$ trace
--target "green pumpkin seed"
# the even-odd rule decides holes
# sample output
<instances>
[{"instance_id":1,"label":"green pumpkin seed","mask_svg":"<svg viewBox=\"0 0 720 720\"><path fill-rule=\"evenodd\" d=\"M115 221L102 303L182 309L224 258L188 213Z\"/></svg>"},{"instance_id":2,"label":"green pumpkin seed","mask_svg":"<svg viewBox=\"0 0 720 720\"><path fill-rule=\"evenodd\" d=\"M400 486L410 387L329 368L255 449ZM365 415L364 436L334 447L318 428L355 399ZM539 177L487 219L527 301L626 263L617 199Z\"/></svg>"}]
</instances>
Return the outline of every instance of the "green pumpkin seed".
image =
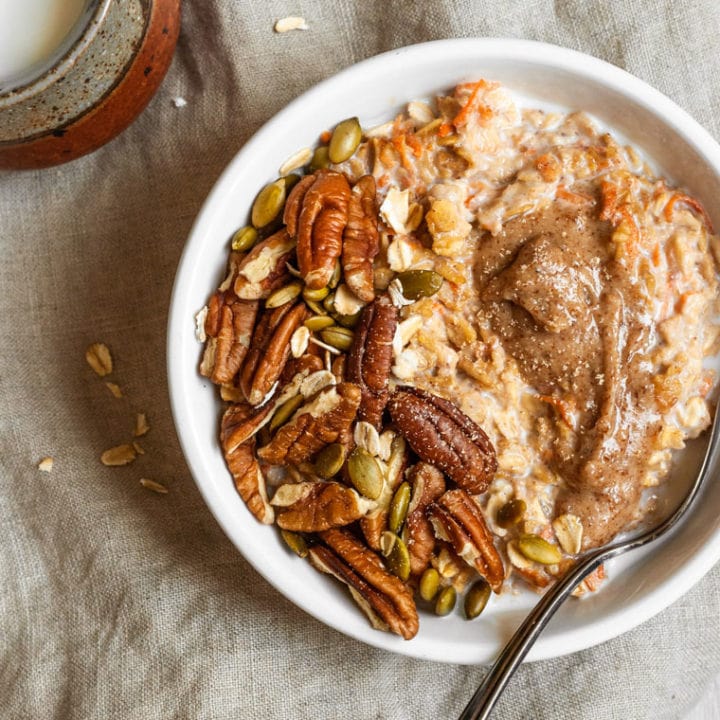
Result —
<instances>
[{"instance_id":1,"label":"green pumpkin seed","mask_svg":"<svg viewBox=\"0 0 720 720\"><path fill-rule=\"evenodd\" d=\"M381 552L383 556L387 558L391 553L395 542L398 537L397 535L391 532L386 530L381 533L379 541L379 547Z\"/></svg>"},{"instance_id":2,"label":"green pumpkin seed","mask_svg":"<svg viewBox=\"0 0 720 720\"><path fill-rule=\"evenodd\" d=\"M327 313L322 306L322 305L314 301L304 298L306 304L316 315L323 316L327 316Z\"/></svg>"},{"instance_id":3,"label":"green pumpkin seed","mask_svg":"<svg viewBox=\"0 0 720 720\"><path fill-rule=\"evenodd\" d=\"M524 500L516 498L504 504L498 511L496 517L497 524L501 527L507 529L521 521L526 511L526 504Z\"/></svg>"},{"instance_id":4,"label":"green pumpkin seed","mask_svg":"<svg viewBox=\"0 0 720 720\"><path fill-rule=\"evenodd\" d=\"M339 260L337 260L334 267L333 272L329 281L328 286L331 289L335 289L338 285L341 279L342 275L342 270L341 265Z\"/></svg>"},{"instance_id":5,"label":"green pumpkin seed","mask_svg":"<svg viewBox=\"0 0 720 720\"><path fill-rule=\"evenodd\" d=\"M306 541L300 534L286 530L281 530L281 536L289 548L297 555L302 558L306 557L308 553L308 549Z\"/></svg>"},{"instance_id":6,"label":"green pumpkin seed","mask_svg":"<svg viewBox=\"0 0 720 720\"><path fill-rule=\"evenodd\" d=\"M269 427L270 431L272 432L288 421L295 412L304 402L304 398L301 394L297 394L286 401L276 410L270 422Z\"/></svg>"},{"instance_id":7,"label":"green pumpkin seed","mask_svg":"<svg viewBox=\"0 0 720 720\"><path fill-rule=\"evenodd\" d=\"M314 316L305 321L304 324L311 332L319 331L331 326L334 325L334 320L328 316L317 315L319 316Z\"/></svg>"},{"instance_id":8,"label":"green pumpkin seed","mask_svg":"<svg viewBox=\"0 0 720 720\"><path fill-rule=\"evenodd\" d=\"M457 592L453 586L447 586L441 590L436 600L434 610L436 615L445 616L451 613L455 606L457 597Z\"/></svg>"},{"instance_id":9,"label":"green pumpkin seed","mask_svg":"<svg viewBox=\"0 0 720 720\"><path fill-rule=\"evenodd\" d=\"M327 296L329 292L329 288L326 287L318 289L310 289L306 287L303 291L303 298L310 301L319 302L323 301Z\"/></svg>"},{"instance_id":10,"label":"green pumpkin seed","mask_svg":"<svg viewBox=\"0 0 720 720\"><path fill-rule=\"evenodd\" d=\"M389 554L387 557L387 565L391 572L399 578L404 581L408 579L410 574L410 560L408 551L406 546L402 539L396 536Z\"/></svg>"},{"instance_id":11,"label":"green pumpkin seed","mask_svg":"<svg viewBox=\"0 0 720 720\"><path fill-rule=\"evenodd\" d=\"M420 578L419 587L419 593L422 599L427 602L431 602L437 594L440 587L440 573L434 568L430 567L425 570Z\"/></svg>"},{"instance_id":12,"label":"green pumpkin seed","mask_svg":"<svg viewBox=\"0 0 720 720\"><path fill-rule=\"evenodd\" d=\"M541 564L550 565L558 563L562 559L562 554L559 548L540 537L536 535L524 535L519 538L517 542L518 548L523 555L528 559Z\"/></svg>"},{"instance_id":13,"label":"green pumpkin seed","mask_svg":"<svg viewBox=\"0 0 720 720\"><path fill-rule=\"evenodd\" d=\"M246 226L239 229L232 237L231 246L233 251L245 252L251 249L258 239L258 234L255 228L250 226Z\"/></svg>"},{"instance_id":14,"label":"green pumpkin seed","mask_svg":"<svg viewBox=\"0 0 720 720\"><path fill-rule=\"evenodd\" d=\"M279 180L265 186L258 194L252 207L251 218L252 225L256 228L262 228L273 222L279 215L284 205L286 197L286 188L283 180Z\"/></svg>"},{"instance_id":15,"label":"green pumpkin seed","mask_svg":"<svg viewBox=\"0 0 720 720\"><path fill-rule=\"evenodd\" d=\"M397 489L394 495L389 508L388 525L389 530L394 533L399 534L407 515L411 494L411 489L409 483L403 482Z\"/></svg>"},{"instance_id":16,"label":"green pumpkin seed","mask_svg":"<svg viewBox=\"0 0 720 720\"><path fill-rule=\"evenodd\" d=\"M402 286L404 296L409 300L416 300L422 297L429 297L437 293L441 287L443 282L443 278L439 273L429 270L410 270L398 274L397 278L400 282Z\"/></svg>"},{"instance_id":17,"label":"green pumpkin seed","mask_svg":"<svg viewBox=\"0 0 720 720\"><path fill-rule=\"evenodd\" d=\"M341 351L345 352L349 350L353 342L354 334L351 330L341 327L334 326L323 329L319 333L323 341Z\"/></svg>"},{"instance_id":18,"label":"green pumpkin seed","mask_svg":"<svg viewBox=\"0 0 720 720\"><path fill-rule=\"evenodd\" d=\"M357 116L342 121L335 127L330 140L328 150L329 160L334 163L341 163L348 159L353 155L361 141L362 135L362 130Z\"/></svg>"},{"instance_id":19,"label":"green pumpkin seed","mask_svg":"<svg viewBox=\"0 0 720 720\"><path fill-rule=\"evenodd\" d=\"M362 311L362 310L351 315L347 315L338 313L331 313L332 317L336 320L337 323L343 327L348 328L354 328L358 324Z\"/></svg>"},{"instance_id":20,"label":"green pumpkin seed","mask_svg":"<svg viewBox=\"0 0 720 720\"><path fill-rule=\"evenodd\" d=\"M309 169L313 172L327 167L330 163L328 146L319 146L315 151L309 166Z\"/></svg>"},{"instance_id":21,"label":"green pumpkin seed","mask_svg":"<svg viewBox=\"0 0 720 720\"><path fill-rule=\"evenodd\" d=\"M314 471L320 478L329 479L335 476L341 470L345 460L345 449L343 445L339 443L333 443L323 448L316 457L314 465Z\"/></svg>"},{"instance_id":22,"label":"green pumpkin seed","mask_svg":"<svg viewBox=\"0 0 720 720\"><path fill-rule=\"evenodd\" d=\"M491 595L491 588L485 579L480 579L474 583L465 596L464 603L465 617L468 619L473 619L479 616L485 608Z\"/></svg>"},{"instance_id":23,"label":"green pumpkin seed","mask_svg":"<svg viewBox=\"0 0 720 720\"><path fill-rule=\"evenodd\" d=\"M288 194L293 187L301 180L301 176L295 173L291 173L280 178L284 182L286 194Z\"/></svg>"},{"instance_id":24,"label":"green pumpkin seed","mask_svg":"<svg viewBox=\"0 0 720 720\"><path fill-rule=\"evenodd\" d=\"M383 477L381 468L375 458L363 448L356 447L352 452L348 458L348 473L353 486L363 495L371 499L376 500L382 492L383 486Z\"/></svg>"},{"instance_id":25,"label":"green pumpkin seed","mask_svg":"<svg viewBox=\"0 0 720 720\"><path fill-rule=\"evenodd\" d=\"M323 308L328 312L333 312L334 310L335 293L332 292L327 293L322 302Z\"/></svg>"},{"instance_id":26,"label":"green pumpkin seed","mask_svg":"<svg viewBox=\"0 0 720 720\"><path fill-rule=\"evenodd\" d=\"M299 296L302 289L302 283L299 281L291 281L291 282L271 293L265 301L265 308L275 308L285 304L293 300Z\"/></svg>"}]
</instances>

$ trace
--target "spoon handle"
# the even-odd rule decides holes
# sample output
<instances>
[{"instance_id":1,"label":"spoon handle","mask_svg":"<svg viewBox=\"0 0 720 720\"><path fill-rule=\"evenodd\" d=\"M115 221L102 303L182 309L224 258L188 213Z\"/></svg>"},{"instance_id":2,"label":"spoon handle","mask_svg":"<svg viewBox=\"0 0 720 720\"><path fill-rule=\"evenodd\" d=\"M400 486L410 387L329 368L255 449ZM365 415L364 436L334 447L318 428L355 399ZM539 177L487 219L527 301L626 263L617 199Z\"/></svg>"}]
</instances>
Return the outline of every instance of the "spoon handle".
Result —
<instances>
[{"instance_id":1,"label":"spoon handle","mask_svg":"<svg viewBox=\"0 0 720 720\"><path fill-rule=\"evenodd\" d=\"M591 552L575 568L546 592L520 626L507 644L460 716L458 720L487 720L504 688L517 668L525 657L540 634L557 610L582 580L599 566L607 557L608 552Z\"/></svg>"}]
</instances>

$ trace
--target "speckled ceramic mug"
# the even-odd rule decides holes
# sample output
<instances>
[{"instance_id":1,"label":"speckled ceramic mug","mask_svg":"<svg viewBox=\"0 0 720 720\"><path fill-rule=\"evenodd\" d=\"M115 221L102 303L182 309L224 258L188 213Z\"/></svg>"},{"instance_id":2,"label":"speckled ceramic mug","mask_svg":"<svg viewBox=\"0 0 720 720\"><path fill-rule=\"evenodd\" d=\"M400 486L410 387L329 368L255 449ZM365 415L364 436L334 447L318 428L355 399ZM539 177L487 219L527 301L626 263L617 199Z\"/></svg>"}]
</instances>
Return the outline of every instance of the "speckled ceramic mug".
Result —
<instances>
[{"instance_id":1,"label":"speckled ceramic mug","mask_svg":"<svg viewBox=\"0 0 720 720\"><path fill-rule=\"evenodd\" d=\"M48 69L23 84L3 89L0 83L0 169L40 168L67 162L96 149L124 130L144 108L160 85L172 58L180 27L180 0L88 0L80 18L64 44L59 47Z\"/></svg>"}]
</instances>

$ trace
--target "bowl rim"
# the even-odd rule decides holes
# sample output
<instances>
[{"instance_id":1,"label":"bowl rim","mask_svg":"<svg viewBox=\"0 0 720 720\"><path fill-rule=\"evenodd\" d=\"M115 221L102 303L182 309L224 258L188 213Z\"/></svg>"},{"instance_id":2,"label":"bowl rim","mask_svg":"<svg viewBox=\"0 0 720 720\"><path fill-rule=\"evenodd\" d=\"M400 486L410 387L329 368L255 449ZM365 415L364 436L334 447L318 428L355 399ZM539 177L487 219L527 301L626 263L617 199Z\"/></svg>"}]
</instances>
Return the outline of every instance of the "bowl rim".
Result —
<instances>
[{"instance_id":1,"label":"bowl rim","mask_svg":"<svg viewBox=\"0 0 720 720\"><path fill-rule=\"evenodd\" d=\"M390 58L402 58L429 50L472 51L474 61L488 59L536 63L559 70L567 70L581 78L597 82L626 96L655 115L704 157L716 175L720 178L720 146L702 126L672 100L648 84L624 70L603 60L572 49L535 41L495 37L491 38L453 38L420 43L391 50L358 62L323 80L302 93L261 126L230 160L212 188L195 220L180 258L170 301L167 343L167 364L168 386L173 417L179 441L189 468L205 502L227 536L245 558L271 585L296 605L328 626L369 645L419 658L454 663L474 663L478 661L458 658L455 645L430 653L413 648L412 640L399 645L386 639L387 634L369 628L366 633L349 630L330 620L301 597L294 597L261 565L262 554L255 548L239 548L234 539L233 518L229 517L196 470L200 460L190 434L185 432L186 414L183 407L183 377L174 358L182 356L181 338L192 318L181 314L181 296L202 229L212 214L216 196L243 161L244 155L270 133L277 130L282 119L300 105L321 97L331 85L343 81L348 83L371 68L382 65ZM584 626L564 632L562 646L539 639L526 660L535 661L569 654L589 648L625 633L663 610L692 588L720 559L720 526L687 563L673 574L672 582L666 581L643 596L628 599L632 610L616 609Z\"/></svg>"}]
</instances>

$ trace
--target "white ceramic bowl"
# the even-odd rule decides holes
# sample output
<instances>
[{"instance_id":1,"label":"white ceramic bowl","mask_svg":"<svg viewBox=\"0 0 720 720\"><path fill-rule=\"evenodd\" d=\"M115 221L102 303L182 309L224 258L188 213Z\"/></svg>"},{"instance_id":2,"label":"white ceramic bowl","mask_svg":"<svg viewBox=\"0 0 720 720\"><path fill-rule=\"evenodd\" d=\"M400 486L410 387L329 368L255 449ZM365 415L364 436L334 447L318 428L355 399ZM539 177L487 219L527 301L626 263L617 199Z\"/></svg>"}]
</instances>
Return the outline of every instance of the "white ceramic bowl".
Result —
<instances>
[{"instance_id":1,"label":"white ceramic bowl","mask_svg":"<svg viewBox=\"0 0 720 720\"><path fill-rule=\"evenodd\" d=\"M661 172L688 189L703 202L716 225L720 226L720 147L688 114L651 87L616 67L577 52L534 42L499 39L461 39L439 41L395 50L357 64L303 94L259 130L230 163L209 196L193 228L179 266L171 304L168 343L168 370L171 399L176 426L187 461L205 500L232 542L263 576L298 606L341 632L378 647L422 658L458 663L481 663L490 661L536 599L531 593L507 594L493 600L481 618L469 624L458 613L441 619L422 612L420 633L410 642L372 629L343 586L298 559L284 547L275 528L258 525L237 494L218 445L219 405L214 387L197 373L201 348L194 335L194 316L223 277L229 237L236 228L246 223L251 202L261 185L275 178L280 164L297 149L314 143L320 131L351 115L358 115L365 128L391 118L408 101L446 91L459 82L483 77L500 81L525 102L540 106L584 110L642 150ZM689 589L720 557L720 482L709 485L691 516L670 538L649 550L618 560L609 567L609 582L594 596L566 603L536 644L529 659L541 659L573 652L612 638L657 613ZM692 473L695 457L686 457L681 471Z\"/></svg>"}]
</instances>

